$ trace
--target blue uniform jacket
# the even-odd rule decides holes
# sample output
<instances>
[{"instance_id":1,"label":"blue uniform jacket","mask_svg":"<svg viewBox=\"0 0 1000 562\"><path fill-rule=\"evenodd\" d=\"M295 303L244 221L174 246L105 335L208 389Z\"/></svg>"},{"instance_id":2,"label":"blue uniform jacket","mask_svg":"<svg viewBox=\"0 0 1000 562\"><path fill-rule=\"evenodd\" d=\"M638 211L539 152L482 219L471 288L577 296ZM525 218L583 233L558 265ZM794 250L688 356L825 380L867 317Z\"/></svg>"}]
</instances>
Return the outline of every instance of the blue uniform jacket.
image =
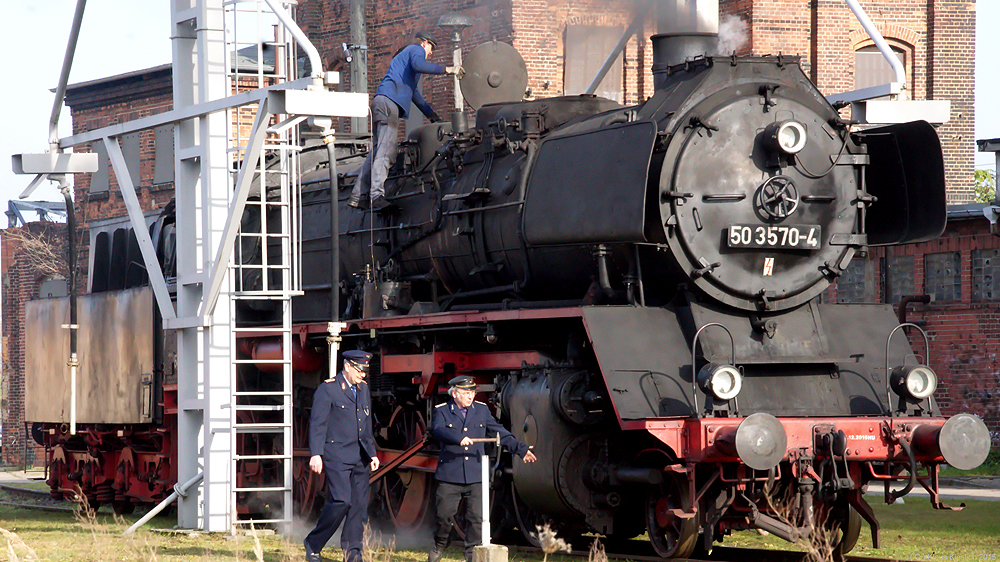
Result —
<instances>
[{"instance_id":1,"label":"blue uniform jacket","mask_svg":"<svg viewBox=\"0 0 1000 562\"><path fill-rule=\"evenodd\" d=\"M495 419L484 402L474 401L470 406L464 422L454 399L435 407L432 420L432 435L442 444L435 475L436 480L457 484L478 483L482 481L481 468L481 457L484 451L485 444L477 443L467 446L458 445L464 437L479 438L501 436L501 445L523 458L529 449L527 445L520 442Z\"/></svg>"},{"instance_id":2,"label":"blue uniform jacket","mask_svg":"<svg viewBox=\"0 0 1000 562\"><path fill-rule=\"evenodd\" d=\"M337 376L320 384L314 393L309 431L309 442L310 456L321 455L326 462L353 464L363 461L368 463L376 454L376 447L372 428L370 395L368 385L362 382L357 385L357 396L356 400L342 370Z\"/></svg>"},{"instance_id":3,"label":"blue uniform jacket","mask_svg":"<svg viewBox=\"0 0 1000 562\"><path fill-rule=\"evenodd\" d=\"M387 72L374 95L385 95L400 107L400 114L404 119L408 117L408 113L411 103L415 103L422 113L429 118L435 113L417 88L421 74L434 74L439 75L445 73L445 67L425 61L425 49L418 44L411 44L398 53L391 61Z\"/></svg>"}]
</instances>

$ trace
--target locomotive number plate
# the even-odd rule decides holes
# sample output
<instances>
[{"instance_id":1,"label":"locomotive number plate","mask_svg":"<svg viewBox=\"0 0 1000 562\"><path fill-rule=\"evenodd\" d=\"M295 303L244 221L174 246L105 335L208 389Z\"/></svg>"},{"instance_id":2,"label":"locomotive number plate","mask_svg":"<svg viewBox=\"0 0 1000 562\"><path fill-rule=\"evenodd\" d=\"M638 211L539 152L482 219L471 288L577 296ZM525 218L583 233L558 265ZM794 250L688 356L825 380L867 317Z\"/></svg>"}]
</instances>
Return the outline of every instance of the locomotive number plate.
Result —
<instances>
[{"instance_id":1,"label":"locomotive number plate","mask_svg":"<svg viewBox=\"0 0 1000 562\"><path fill-rule=\"evenodd\" d=\"M811 250L820 248L821 234L821 229L819 225L767 225L733 224L726 230L729 247L734 248L753 248L802 249Z\"/></svg>"}]
</instances>

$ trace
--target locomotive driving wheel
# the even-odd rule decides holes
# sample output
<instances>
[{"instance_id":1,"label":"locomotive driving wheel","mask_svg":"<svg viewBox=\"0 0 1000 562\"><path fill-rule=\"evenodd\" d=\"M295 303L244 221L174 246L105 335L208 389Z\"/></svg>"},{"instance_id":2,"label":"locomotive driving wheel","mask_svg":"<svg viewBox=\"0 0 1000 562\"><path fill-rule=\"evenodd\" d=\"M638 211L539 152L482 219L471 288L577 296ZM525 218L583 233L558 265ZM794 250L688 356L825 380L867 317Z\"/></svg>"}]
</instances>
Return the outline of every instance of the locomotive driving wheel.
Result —
<instances>
[{"instance_id":1,"label":"locomotive driving wheel","mask_svg":"<svg viewBox=\"0 0 1000 562\"><path fill-rule=\"evenodd\" d=\"M393 524L397 530L404 531L417 529L424 521L430 503L431 481L431 473L406 468L402 466L388 473L382 479L383 495L388 513ZM411 405L398 406L390 418L385 435L385 447L390 449L404 450L425 438L426 424L422 415Z\"/></svg>"},{"instance_id":2,"label":"locomotive driving wheel","mask_svg":"<svg viewBox=\"0 0 1000 562\"><path fill-rule=\"evenodd\" d=\"M845 501L841 501L834 506L826 517L825 525L831 532L832 558L837 561L844 560L845 555L855 547L859 538L862 526L862 519L859 513L849 504Z\"/></svg>"},{"instance_id":3,"label":"locomotive driving wheel","mask_svg":"<svg viewBox=\"0 0 1000 562\"><path fill-rule=\"evenodd\" d=\"M293 498L294 512L298 516L307 518L311 517L317 503L317 499L323 491L325 480L324 475L313 472L309 466L308 429L309 418L303 413L296 412L294 419L293 442L294 457L293 464Z\"/></svg>"},{"instance_id":4,"label":"locomotive driving wheel","mask_svg":"<svg viewBox=\"0 0 1000 562\"><path fill-rule=\"evenodd\" d=\"M646 511L646 520L649 539L656 554L664 558L687 558L696 548L698 541L698 516L682 517L682 514L691 512L691 505L685 492L686 484L678 478L665 475L665 480L659 490L652 491L647 498Z\"/></svg>"}]
</instances>

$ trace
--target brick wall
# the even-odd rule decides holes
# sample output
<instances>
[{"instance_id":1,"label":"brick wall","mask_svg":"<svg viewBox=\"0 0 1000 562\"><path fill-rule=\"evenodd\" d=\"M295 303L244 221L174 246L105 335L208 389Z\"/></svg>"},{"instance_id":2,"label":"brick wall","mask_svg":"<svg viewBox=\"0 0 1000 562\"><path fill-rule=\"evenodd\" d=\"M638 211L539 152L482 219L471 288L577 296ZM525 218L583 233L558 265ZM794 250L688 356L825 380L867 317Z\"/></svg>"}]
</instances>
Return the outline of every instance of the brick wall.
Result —
<instances>
[{"instance_id":1,"label":"brick wall","mask_svg":"<svg viewBox=\"0 0 1000 562\"><path fill-rule=\"evenodd\" d=\"M67 90L66 103L71 110L74 135L158 114L172 109L172 75L169 65L138 73L72 86ZM82 287L88 287L86 280L89 258L89 228L92 221L128 215L119 187L115 171L112 166L108 175L109 190L91 193L91 174L77 174L74 183L74 198L77 224L78 259ZM140 173L138 178L132 178L140 205L144 212L164 207L173 198L173 183L153 185L155 134L153 130L140 131ZM81 146L74 150L87 153L93 149L89 146Z\"/></svg>"},{"instance_id":2,"label":"brick wall","mask_svg":"<svg viewBox=\"0 0 1000 562\"><path fill-rule=\"evenodd\" d=\"M906 53L907 80L912 99L951 100L951 120L938 129L944 151L949 205L973 202L974 105L975 3L967 0L861 0L860 4L888 42ZM753 54L797 54L803 57L803 69L825 95L854 89L854 51L873 43L842 0L720 0L722 12L738 15L750 24Z\"/></svg>"},{"instance_id":3,"label":"brick wall","mask_svg":"<svg viewBox=\"0 0 1000 562\"><path fill-rule=\"evenodd\" d=\"M886 303L886 283L885 260L893 256L913 256L913 295L927 294L925 262L927 254L957 252L960 257L960 298L954 301L923 304L910 304L906 312L906 321L917 323L927 332L930 342L930 365L939 375L939 386L935 396L943 412L948 416L965 411L983 417L993 436L994 446L1000 446L1000 357L996 342L1000 341L1000 313L995 296L990 300L973 300L972 256L974 251L1000 249L1000 238L989 234L987 221L980 218L950 221L944 235L933 241L896 247L873 249L866 258L868 271L876 280L868 300ZM926 358L922 338L910 336L916 354ZM825 295L825 299L835 303L837 294L835 285Z\"/></svg>"},{"instance_id":4,"label":"brick wall","mask_svg":"<svg viewBox=\"0 0 1000 562\"><path fill-rule=\"evenodd\" d=\"M463 33L463 53L490 39L511 43L524 57L534 98L563 95L564 40L566 25L606 25L626 27L632 20L638 2L627 0L428 0L407 2L402 0L374 0L366 3L368 23L368 92L375 91L393 54L420 29L432 29L441 43L430 60L449 65L451 48L435 22L445 13L458 12L470 15L477 24ZM861 4L890 44L907 53L907 78L912 99L949 99L952 104L951 121L939 129L945 155L949 205L973 201L974 101L973 76L975 19L974 2L963 0L861 0ZM721 13L738 17L748 25L748 44L739 54L785 54L801 56L804 70L826 95L854 89L854 50L873 44L842 0L719 0ZM297 11L301 27L311 36L330 65L340 59L341 43L349 40L349 0L302 0ZM657 31L650 19L641 35L630 40L624 52L623 89L626 104L636 104L652 94L651 75L652 55L648 37ZM443 117L453 105L452 80L435 77L424 78L425 96Z\"/></svg>"},{"instance_id":5,"label":"brick wall","mask_svg":"<svg viewBox=\"0 0 1000 562\"><path fill-rule=\"evenodd\" d=\"M30 466L39 465L44 461L43 449L37 446L25 431L25 345L23 328L26 302L37 298L39 285L48 273L34 264L21 240L20 235L24 234L47 241L58 255L66 256L66 225L46 222L34 222L18 228L0 230L0 245L2 249L3 277L2 312L4 318L3 331L6 353L3 366L3 384L0 393L0 414L3 430L0 464L20 466L26 464ZM25 457L25 443L29 446Z\"/></svg>"}]
</instances>

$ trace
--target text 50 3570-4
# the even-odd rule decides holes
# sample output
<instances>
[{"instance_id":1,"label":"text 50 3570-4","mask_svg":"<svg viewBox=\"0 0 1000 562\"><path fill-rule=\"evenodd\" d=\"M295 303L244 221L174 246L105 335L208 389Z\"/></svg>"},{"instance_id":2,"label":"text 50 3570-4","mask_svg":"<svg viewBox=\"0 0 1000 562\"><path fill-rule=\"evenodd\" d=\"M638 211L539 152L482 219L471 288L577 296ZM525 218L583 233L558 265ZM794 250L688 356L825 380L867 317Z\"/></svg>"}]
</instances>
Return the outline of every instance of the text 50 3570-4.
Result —
<instances>
[{"instance_id":1,"label":"text 50 3570-4","mask_svg":"<svg viewBox=\"0 0 1000 562\"><path fill-rule=\"evenodd\" d=\"M819 225L785 225L735 224L728 227L726 232L729 248L750 248L814 250L820 248L821 234L821 229Z\"/></svg>"}]
</instances>

